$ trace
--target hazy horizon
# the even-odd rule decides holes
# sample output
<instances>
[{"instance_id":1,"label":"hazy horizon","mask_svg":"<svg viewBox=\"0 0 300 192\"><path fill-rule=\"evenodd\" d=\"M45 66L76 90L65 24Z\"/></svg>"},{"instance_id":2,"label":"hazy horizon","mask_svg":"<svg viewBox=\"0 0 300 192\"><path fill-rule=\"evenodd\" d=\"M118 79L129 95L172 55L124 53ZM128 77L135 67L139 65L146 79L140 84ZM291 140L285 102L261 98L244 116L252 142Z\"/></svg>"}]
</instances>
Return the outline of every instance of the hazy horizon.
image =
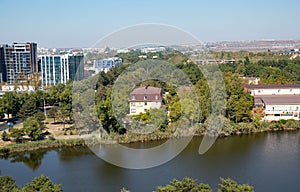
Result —
<instances>
[{"instance_id":1,"label":"hazy horizon","mask_svg":"<svg viewBox=\"0 0 300 192\"><path fill-rule=\"evenodd\" d=\"M177 27L192 34L202 42L244 41L263 40L300 40L300 25L297 25L298 9L300 2L296 0L276 1L267 0L262 2L258 0L248 1L242 1L232 0L224 1L220 0L206 1L173 1L169 0L163 1L156 0L152 1L140 1L136 0L122 1L113 0L111 1L82 1L76 0L72 1L68 0L63 1L53 0L38 1L32 0L24 1L18 0L14 1L4 0L0 0L0 15L2 19L0 23L3 27L0 33L0 44L9 44L13 42L37 42L40 47L52 48L57 47L63 48L72 47L90 47L100 39L118 30L129 26L146 23L153 23L164 24Z\"/></svg>"}]
</instances>

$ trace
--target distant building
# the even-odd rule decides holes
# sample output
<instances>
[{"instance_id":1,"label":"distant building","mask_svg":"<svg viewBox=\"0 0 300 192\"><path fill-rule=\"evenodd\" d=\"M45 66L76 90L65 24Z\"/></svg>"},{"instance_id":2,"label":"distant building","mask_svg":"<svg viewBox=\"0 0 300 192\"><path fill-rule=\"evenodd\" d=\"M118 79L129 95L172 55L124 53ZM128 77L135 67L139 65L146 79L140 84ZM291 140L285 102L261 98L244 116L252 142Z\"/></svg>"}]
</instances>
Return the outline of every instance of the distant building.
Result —
<instances>
[{"instance_id":1,"label":"distant building","mask_svg":"<svg viewBox=\"0 0 300 192\"><path fill-rule=\"evenodd\" d=\"M251 85L258 85L258 84L260 80L260 78L256 77L242 77L242 78L244 82L245 83Z\"/></svg>"},{"instance_id":2,"label":"distant building","mask_svg":"<svg viewBox=\"0 0 300 192\"><path fill-rule=\"evenodd\" d=\"M289 120L289 119L300 120L299 116L300 108L300 84L296 84L292 85L246 85L245 88L254 98L254 108L263 108L263 120L270 121L277 121L282 119Z\"/></svg>"},{"instance_id":3,"label":"distant building","mask_svg":"<svg viewBox=\"0 0 300 192\"><path fill-rule=\"evenodd\" d=\"M163 89L154 87L148 86L144 87L142 87L134 89L130 94L129 97L130 112L128 113L131 115L136 115L141 113L145 113L147 110L155 108L160 108L162 104L162 90Z\"/></svg>"},{"instance_id":4,"label":"distant building","mask_svg":"<svg viewBox=\"0 0 300 192\"><path fill-rule=\"evenodd\" d=\"M11 45L1 45L0 48L0 82L6 82L9 84L18 84L28 82L31 74L39 72L39 69L37 57L37 43L14 43Z\"/></svg>"},{"instance_id":5,"label":"distant building","mask_svg":"<svg viewBox=\"0 0 300 192\"><path fill-rule=\"evenodd\" d=\"M96 60L95 59L94 64L95 73L99 73L100 71L104 71L105 73L110 70L110 69L114 67L119 66L122 64L122 59L118 57L114 57L110 58L98 60Z\"/></svg>"},{"instance_id":6,"label":"distant building","mask_svg":"<svg viewBox=\"0 0 300 192\"><path fill-rule=\"evenodd\" d=\"M142 48L141 51L143 53L154 53L166 51L166 48L164 47L145 47L147 48Z\"/></svg>"},{"instance_id":7,"label":"distant building","mask_svg":"<svg viewBox=\"0 0 300 192\"><path fill-rule=\"evenodd\" d=\"M73 54L55 55L40 55L39 58L41 67L42 85L45 86L49 86L56 85L60 83L66 84L68 80L79 80L83 79L84 75L84 71L83 62L84 57L83 54L79 53L71 53Z\"/></svg>"},{"instance_id":8,"label":"distant building","mask_svg":"<svg viewBox=\"0 0 300 192\"><path fill-rule=\"evenodd\" d=\"M36 90L34 86L27 86L17 85L19 86L11 85L2 85L1 90L3 92L14 92L12 91L19 92L31 92Z\"/></svg>"}]
</instances>

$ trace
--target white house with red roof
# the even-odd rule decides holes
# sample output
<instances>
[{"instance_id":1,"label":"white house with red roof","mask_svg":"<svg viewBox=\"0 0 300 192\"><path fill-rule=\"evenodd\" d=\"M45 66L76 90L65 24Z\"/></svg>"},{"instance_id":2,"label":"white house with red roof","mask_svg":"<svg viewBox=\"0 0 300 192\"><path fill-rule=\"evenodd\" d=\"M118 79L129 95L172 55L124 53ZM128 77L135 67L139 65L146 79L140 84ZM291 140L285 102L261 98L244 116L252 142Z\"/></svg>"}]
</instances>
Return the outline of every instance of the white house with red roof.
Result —
<instances>
[{"instance_id":1,"label":"white house with red roof","mask_svg":"<svg viewBox=\"0 0 300 192\"><path fill-rule=\"evenodd\" d=\"M129 95L129 101L130 109L129 114L132 115L138 115L138 114L147 112L147 110L155 108L160 108L162 104L162 89L160 88L148 86L144 86L146 87L140 87L133 90Z\"/></svg>"}]
</instances>

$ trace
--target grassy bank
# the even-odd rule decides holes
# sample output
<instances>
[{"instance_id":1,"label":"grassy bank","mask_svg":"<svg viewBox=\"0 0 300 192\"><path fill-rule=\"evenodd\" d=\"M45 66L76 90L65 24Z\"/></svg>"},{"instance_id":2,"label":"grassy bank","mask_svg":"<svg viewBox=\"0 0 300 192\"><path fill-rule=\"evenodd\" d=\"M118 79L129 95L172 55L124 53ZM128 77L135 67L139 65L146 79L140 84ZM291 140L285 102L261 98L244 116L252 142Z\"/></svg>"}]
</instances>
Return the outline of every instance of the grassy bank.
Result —
<instances>
[{"instance_id":1,"label":"grassy bank","mask_svg":"<svg viewBox=\"0 0 300 192\"><path fill-rule=\"evenodd\" d=\"M60 139L58 140L46 140L30 142L22 143L13 143L3 147L4 148L0 148L0 157L3 156L5 156L14 153L23 152L32 151L40 149L56 148L68 146L70 147L77 146L81 146L85 145L84 141L81 139Z\"/></svg>"},{"instance_id":2,"label":"grassy bank","mask_svg":"<svg viewBox=\"0 0 300 192\"><path fill-rule=\"evenodd\" d=\"M223 129L219 132L219 136L228 136L240 134L249 134L253 133L275 131L296 130L300 129L300 121L292 121L264 122L235 123L225 120L223 125ZM184 132L175 132L176 128L175 124L168 127L165 131L161 131L157 130L149 134L139 134L128 132L123 135L119 135L115 133L111 133L110 136L111 143L127 143L146 142L166 140L170 138L178 138L193 134L197 136L203 136L206 132L207 124L198 124L195 133L191 132L191 129ZM10 144L0 148L0 157L3 156L14 153L32 151L39 149L46 149L64 147L69 147L90 145L99 143L99 140L90 140L78 138L68 139L46 140L30 142L22 143L16 143Z\"/></svg>"}]
</instances>

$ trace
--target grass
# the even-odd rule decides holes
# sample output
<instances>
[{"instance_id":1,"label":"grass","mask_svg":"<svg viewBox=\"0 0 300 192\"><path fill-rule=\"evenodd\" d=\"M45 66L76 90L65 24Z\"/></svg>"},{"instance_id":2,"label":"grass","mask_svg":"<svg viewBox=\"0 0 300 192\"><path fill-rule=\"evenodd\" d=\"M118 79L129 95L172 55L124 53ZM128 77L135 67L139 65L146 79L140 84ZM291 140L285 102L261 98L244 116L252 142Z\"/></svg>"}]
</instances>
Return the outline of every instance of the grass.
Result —
<instances>
[{"instance_id":1,"label":"grass","mask_svg":"<svg viewBox=\"0 0 300 192\"><path fill-rule=\"evenodd\" d=\"M55 148L67 146L73 147L74 146L84 146L85 144L85 142L81 139L66 139L52 140L48 139L48 140L37 141L33 142L19 143L14 143L7 145L2 148L0 148L0 156L5 156L9 154L14 153L30 151L41 149Z\"/></svg>"}]
</instances>

